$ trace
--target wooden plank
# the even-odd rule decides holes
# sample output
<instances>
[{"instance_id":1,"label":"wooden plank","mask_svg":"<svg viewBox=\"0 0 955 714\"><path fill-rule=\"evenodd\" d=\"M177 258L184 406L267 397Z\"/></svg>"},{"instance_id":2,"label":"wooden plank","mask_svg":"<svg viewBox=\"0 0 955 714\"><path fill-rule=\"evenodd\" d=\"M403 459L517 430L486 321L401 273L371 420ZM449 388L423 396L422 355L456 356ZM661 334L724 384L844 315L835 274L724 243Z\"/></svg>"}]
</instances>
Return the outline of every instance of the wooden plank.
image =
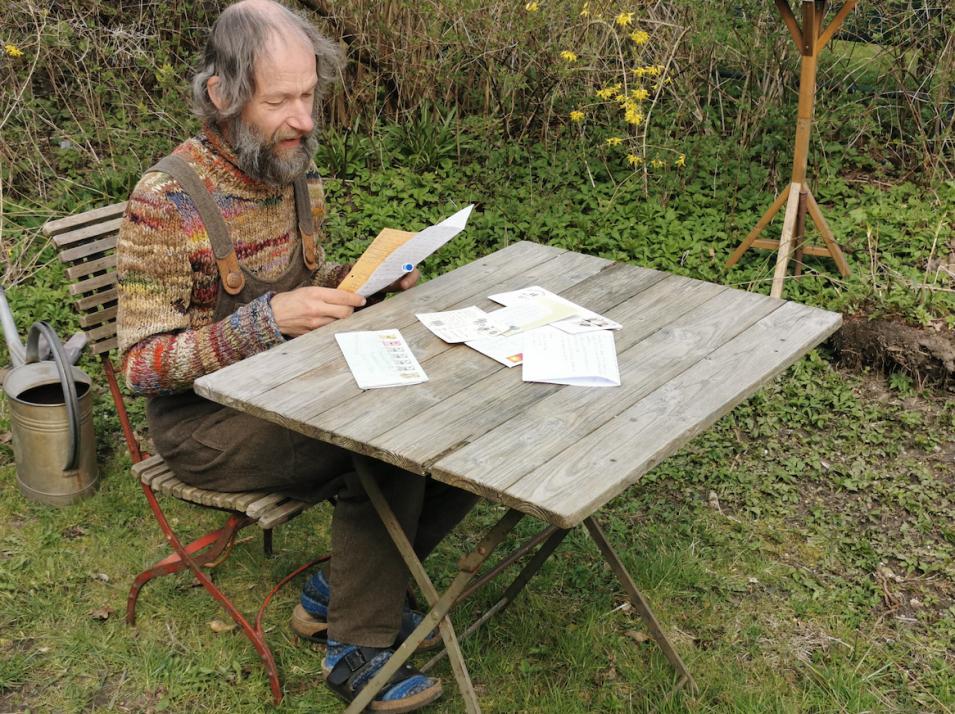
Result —
<instances>
[{"instance_id":1,"label":"wooden plank","mask_svg":"<svg viewBox=\"0 0 955 714\"><path fill-rule=\"evenodd\" d=\"M137 463L135 463L131 466L131 470L133 473L138 475L154 466L163 462L162 456L157 455L148 457Z\"/></svg>"},{"instance_id":2,"label":"wooden plank","mask_svg":"<svg viewBox=\"0 0 955 714\"><path fill-rule=\"evenodd\" d=\"M121 202L46 222L42 227L42 232L47 236L54 236L63 232L93 223L97 223L123 216L127 203Z\"/></svg>"},{"instance_id":3,"label":"wooden plank","mask_svg":"<svg viewBox=\"0 0 955 714\"><path fill-rule=\"evenodd\" d=\"M61 251L59 253L60 261L66 263L71 263L81 258L90 258L99 254L114 250L117 243L117 236L114 234L107 237Z\"/></svg>"},{"instance_id":4,"label":"wooden plank","mask_svg":"<svg viewBox=\"0 0 955 714\"><path fill-rule=\"evenodd\" d=\"M178 478L170 471L154 477L149 484L152 489L166 494L172 487L180 482Z\"/></svg>"},{"instance_id":5,"label":"wooden plank","mask_svg":"<svg viewBox=\"0 0 955 714\"><path fill-rule=\"evenodd\" d=\"M287 499L284 495L276 493L271 493L255 501L254 501L246 507L245 512L249 517L256 518L270 508Z\"/></svg>"},{"instance_id":6,"label":"wooden plank","mask_svg":"<svg viewBox=\"0 0 955 714\"><path fill-rule=\"evenodd\" d=\"M86 331L88 338L93 342L106 340L116 336L116 324L115 319L102 324L95 328Z\"/></svg>"},{"instance_id":7,"label":"wooden plank","mask_svg":"<svg viewBox=\"0 0 955 714\"><path fill-rule=\"evenodd\" d=\"M69 285L69 291L71 295L79 295L115 285L117 281L117 276L115 272L112 272L97 276Z\"/></svg>"},{"instance_id":8,"label":"wooden plank","mask_svg":"<svg viewBox=\"0 0 955 714\"><path fill-rule=\"evenodd\" d=\"M299 376L304 365L319 369L333 360L339 364L340 353L333 336L336 332L406 327L416 321L415 312L439 311L447 308L449 301L464 300L474 295L475 286L484 283L491 276L511 276L556 258L567 252L526 242L521 242L397 295L371 308L357 312L346 320L338 321L199 379L195 384L195 391L201 395L228 405L243 405L253 397ZM240 382L238 386L232 383L234 379Z\"/></svg>"},{"instance_id":9,"label":"wooden plank","mask_svg":"<svg viewBox=\"0 0 955 714\"><path fill-rule=\"evenodd\" d=\"M90 345L90 349L94 355L99 355L110 351L117 348L118 344L118 341L116 337L112 337L112 338L96 342L92 342Z\"/></svg>"},{"instance_id":10,"label":"wooden plank","mask_svg":"<svg viewBox=\"0 0 955 714\"><path fill-rule=\"evenodd\" d=\"M114 253L97 259L81 262L74 265L66 270L67 277L71 280L77 280L82 277L101 271L114 271L117 263L117 257Z\"/></svg>"},{"instance_id":11,"label":"wooden plank","mask_svg":"<svg viewBox=\"0 0 955 714\"><path fill-rule=\"evenodd\" d=\"M90 225L53 236L53 242L61 252L61 259L65 262L74 258L63 258L62 255L67 252L63 250L66 246L75 246L72 250L79 249L82 242L108 234L113 234L111 237L115 243L116 236L123 219L121 217L115 219Z\"/></svg>"},{"instance_id":12,"label":"wooden plank","mask_svg":"<svg viewBox=\"0 0 955 714\"><path fill-rule=\"evenodd\" d=\"M95 293L89 296L77 299L75 302L77 308L82 311L88 310L92 308L118 299L117 289L113 288L99 293Z\"/></svg>"},{"instance_id":13,"label":"wooden plank","mask_svg":"<svg viewBox=\"0 0 955 714\"><path fill-rule=\"evenodd\" d=\"M323 382L334 382L330 384L315 384L309 374L270 391L256 400L261 406L277 411L296 423L304 422L324 432L360 416L368 404L379 415L388 409L380 401L385 398L391 406L395 397L409 397L406 390L370 390L363 394L353 382L336 347L332 352L334 372L324 371L320 375ZM429 406L448 394L447 389L459 389L469 383L503 367L465 346L444 343L413 317L417 310L412 310L411 317L414 323L404 328L403 333L413 352L429 374L443 365L450 364L454 379L445 379L451 375L443 372L438 374L415 390L415 397ZM603 259L574 253L567 253L483 291L450 308L477 303L489 310L501 307L487 299L485 295L535 284L543 284L558 292L577 284L599 279L601 272L613 264ZM348 402L346 407L338 408L329 393L338 391ZM448 358L441 360L434 368L435 358L450 354ZM343 375L345 384L336 391L336 383L340 383ZM411 414L406 406L400 410L402 414ZM377 433L384 429L373 426Z\"/></svg>"},{"instance_id":14,"label":"wooden plank","mask_svg":"<svg viewBox=\"0 0 955 714\"><path fill-rule=\"evenodd\" d=\"M505 504L544 519L562 528L571 528L638 480L646 472L732 409L838 329L841 323L841 315L786 302L782 307L769 315L695 365L618 415L599 431L572 444L552 460L543 464L507 489L500 499ZM588 474L586 490L579 487L581 474Z\"/></svg>"},{"instance_id":15,"label":"wooden plank","mask_svg":"<svg viewBox=\"0 0 955 714\"><path fill-rule=\"evenodd\" d=\"M762 295L727 289L632 346L621 340L618 346L621 387L609 389L578 389L566 387L539 400L525 411L443 458L433 466L432 475L439 480L471 489L472 484L483 494L493 497L534 469L553 458L571 443L586 437L648 394L700 361L717 348L781 306L782 302Z\"/></svg>"},{"instance_id":16,"label":"wooden plank","mask_svg":"<svg viewBox=\"0 0 955 714\"><path fill-rule=\"evenodd\" d=\"M411 417L393 429L367 441L372 456L420 473L430 469L432 463L511 419L518 419L539 400L563 388L559 385L523 383L519 369L502 368L488 378ZM655 283L616 308L604 313L624 326L615 337L618 350L625 350L658 331L662 327L726 289L721 286L670 275L663 280Z\"/></svg>"},{"instance_id":17,"label":"wooden plank","mask_svg":"<svg viewBox=\"0 0 955 714\"><path fill-rule=\"evenodd\" d=\"M337 436L347 448L357 451L376 436L399 426L420 414L429 414L429 409L496 372L508 369L465 345L452 346L435 356L421 362L430 380L412 390L369 390L349 402L347 409L333 409L308 420L310 425ZM568 299L603 315L666 277L665 273L619 264L610 264L578 284L558 292ZM444 424L443 417L433 424L422 424L420 428L426 433L439 433ZM549 289L559 291L553 281L541 281ZM422 326L432 340L442 343Z\"/></svg>"},{"instance_id":18,"label":"wooden plank","mask_svg":"<svg viewBox=\"0 0 955 714\"><path fill-rule=\"evenodd\" d=\"M258 519L258 525L264 529L269 529L286 522L311 506L312 504L296 500L290 500L280 505L270 509L261 515Z\"/></svg>"},{"instance_id":19,"label":"wooden plank","mask_svg":"<svg viewBox=\"0 0 955 714\"><path fill-rule=\"evenodd\" d=\"M84 328L92 328L107 320L115 320L118 308L117 305L106 309L81 315L79 319L80 326Z\"/></svg>"},{"instance_id":20,"label":"wooden plank","mask_svg":"<svg viewBox=\"0 0 955 714\"><path fill-rule=\"evenodd\" d=\"M249 505L250 504L268 495L268 492L264 491L251 491L238 494L234 501L236 509L244 513Z\"/></svg>"}]
</instances>

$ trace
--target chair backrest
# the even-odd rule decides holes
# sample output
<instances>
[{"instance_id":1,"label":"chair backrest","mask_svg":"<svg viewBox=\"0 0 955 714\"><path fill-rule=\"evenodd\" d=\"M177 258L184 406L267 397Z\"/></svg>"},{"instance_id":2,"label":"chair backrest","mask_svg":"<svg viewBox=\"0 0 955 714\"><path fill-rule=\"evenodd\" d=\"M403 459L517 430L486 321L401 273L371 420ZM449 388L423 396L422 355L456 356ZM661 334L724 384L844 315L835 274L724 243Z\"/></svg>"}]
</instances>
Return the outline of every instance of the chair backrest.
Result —
<instances>
[{"instance_id":1,"label":"chair backrest","mask_svg":"<svg viewBox=\"0 0 955 714\"><path fill-rule=\"evenodd\" d=\"M51 237L57 247L60 260L67 264L67 275L71 282L69 288L79 315L80 325L87 334L89 347L94 354L104 356L117 346L116 331L117 298L116 275L116 250L118 231L127 202L123 202L47 222L42 229L44 234Z\"/></svg>"}]
</instances>

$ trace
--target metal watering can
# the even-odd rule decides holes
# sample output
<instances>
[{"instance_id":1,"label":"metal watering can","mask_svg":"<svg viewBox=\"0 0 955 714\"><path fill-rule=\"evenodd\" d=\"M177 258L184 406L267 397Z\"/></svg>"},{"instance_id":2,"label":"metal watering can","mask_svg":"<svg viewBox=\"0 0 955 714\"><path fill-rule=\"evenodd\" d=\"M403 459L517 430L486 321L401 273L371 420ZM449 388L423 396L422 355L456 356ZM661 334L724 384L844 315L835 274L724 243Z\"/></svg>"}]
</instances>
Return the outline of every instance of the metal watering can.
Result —
<instances>
[{"instance_id":1,"label":"metal watering can","mask_svg":"<svg viewBox=\"0 0 955 714\"><path fill-rule=\"evenodd\" d=\"M92 401L91 380L83 371L73 365L85 343L85 335L79 334L69 340L65 349L53 329L45 322L36 322L30 330L25 350L19 342L11 313L0 288L0 320L14 367L4 379L3 388L9 407L18 485L22 494L30 500L57 506L66 505L92 495L98 485L95 440L92 418ZM52 361L42 359L48 349L52 352Z\"/></svg>"}]
</instances>

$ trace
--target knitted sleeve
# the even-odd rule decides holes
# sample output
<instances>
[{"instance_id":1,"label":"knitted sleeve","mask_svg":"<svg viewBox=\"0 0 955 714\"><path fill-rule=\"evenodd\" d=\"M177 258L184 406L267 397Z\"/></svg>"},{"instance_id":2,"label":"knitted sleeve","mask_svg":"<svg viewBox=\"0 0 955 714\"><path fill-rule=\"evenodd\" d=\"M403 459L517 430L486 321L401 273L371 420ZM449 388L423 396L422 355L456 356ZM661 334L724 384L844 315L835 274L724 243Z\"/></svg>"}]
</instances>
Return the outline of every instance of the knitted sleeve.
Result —
<instances>
[{"instance_id":1,"label":"knitted sleeve","mask_svg":"<svg viewBox=\"0 0 955 714\"><path fill-rule=\"evenodd\" d=\"M194 238L199 234L203 245L207 244L201 220L174 180L162 174L152 173L142 179L130 198L120 230L117 251L118 303L117 330L125 377L131 390L142 395L168 394L190 388L194 379L282 342L269 302L271 293L260 296L219 322L198 325L195 316L199 307L202 314L210 314L209 306L194 306L194 280L202 277L202 266L194 264Z\"/></svg>"}]
</instances>

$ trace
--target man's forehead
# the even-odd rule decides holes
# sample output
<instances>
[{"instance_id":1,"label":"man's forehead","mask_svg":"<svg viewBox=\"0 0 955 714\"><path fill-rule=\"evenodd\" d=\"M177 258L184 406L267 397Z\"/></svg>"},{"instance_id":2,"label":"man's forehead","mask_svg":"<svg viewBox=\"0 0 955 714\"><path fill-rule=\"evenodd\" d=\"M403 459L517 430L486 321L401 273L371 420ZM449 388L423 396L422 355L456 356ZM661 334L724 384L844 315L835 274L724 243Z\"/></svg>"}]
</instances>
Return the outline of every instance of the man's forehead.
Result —
<instances>
[{"instance_id":1,"label":"man's forehead","mask_svg":"<svg viewBox=\"0 0 955 714\"><path fill-rule=\"evenodd\" d=\"M272 37L265 45L255 61L254 71L256 75L257 83L261 86L279 79L295 79L299 81L317 81L316 59L312 45L303 35L301 39L292 37L282 38Z\"/></svg>"}]
</instances>

